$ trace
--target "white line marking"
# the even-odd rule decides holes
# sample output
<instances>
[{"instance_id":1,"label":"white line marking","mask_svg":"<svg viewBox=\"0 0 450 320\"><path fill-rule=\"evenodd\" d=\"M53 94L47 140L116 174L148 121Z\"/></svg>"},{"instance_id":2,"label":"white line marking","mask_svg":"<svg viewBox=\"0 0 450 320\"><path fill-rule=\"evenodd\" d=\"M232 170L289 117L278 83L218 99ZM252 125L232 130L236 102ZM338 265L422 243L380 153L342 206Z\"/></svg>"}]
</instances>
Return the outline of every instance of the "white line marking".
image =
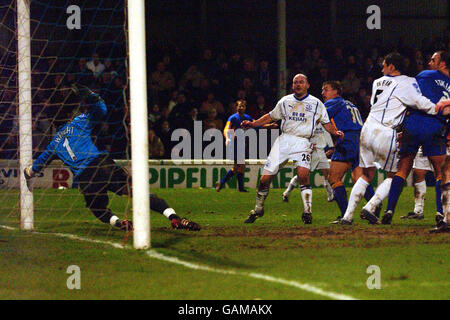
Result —
<instances>
[{"instance_id":1,"label":"white line marking","mask_svg":"<svg viewBox=\"0 0 450 320\"><path fill-rule=\"evenodd\" d=\"M324 290L309 284L299 282L257 273L250 273L234 270L230 270L215 268L208 266L182 260L176 257L169 257L152 249L145 252L149 257L163 261L180 265L191 269L212 272L222 274L243 276L280 284L297 288L302 290L333 299L342 300L357 300L356 298L346 295ZM122 244L113 242L93 239L70 234L58 233L45 233L33 231L32 233L42 235L48 235L75 240L112 246L112 247L120 249L132 249L132 246L123 246ZM0 225L0 228L8 230L19 230L19 229L7 226Z\"/></svg>"}]
</instances>

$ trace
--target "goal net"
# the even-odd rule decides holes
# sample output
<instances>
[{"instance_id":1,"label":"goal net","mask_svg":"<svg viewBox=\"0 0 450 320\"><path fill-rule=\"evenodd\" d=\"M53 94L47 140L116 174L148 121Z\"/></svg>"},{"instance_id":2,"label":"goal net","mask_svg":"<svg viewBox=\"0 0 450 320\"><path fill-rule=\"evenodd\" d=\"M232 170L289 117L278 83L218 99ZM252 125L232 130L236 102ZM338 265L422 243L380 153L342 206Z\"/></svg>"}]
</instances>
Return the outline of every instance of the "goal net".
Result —
<instances>
[{"instance_id":1,"label":"goal net","mask_svg":"<svg viewBox=\"0 0 450 320\"><path fill-rule=\"evenodd\" d=\"M87 99L79 89L85 86L100 96L106 106L106 111L101 120L93 122L92 139L95 148L80 149L106 154L119 165L131 171L130 91L144 90L142 86L134 90L129 70L130 62L128 58L129 46L127 18L132 9L127 8L127 1L5 0L0 3L0 198L2 205L0 211L0 225L4 228L17 228L83 234L102 233L107 237L122 234L108 224L101 223L86 206L88 199L77 190L76 173L57 159L45 166L33 180L33 193L22 190L25 181L22 171L45 152L57 133L77 117L86 113ZM119 197L112 193L108 193L110 209L121 219L131 219L132 204L130 196ZM107 183L111 176L95 174L95 180L86 183ZM64 146L72 157L71 147L65 139ZM138 30L144 30L138 25Z\"/></svg>"}]
</instances>

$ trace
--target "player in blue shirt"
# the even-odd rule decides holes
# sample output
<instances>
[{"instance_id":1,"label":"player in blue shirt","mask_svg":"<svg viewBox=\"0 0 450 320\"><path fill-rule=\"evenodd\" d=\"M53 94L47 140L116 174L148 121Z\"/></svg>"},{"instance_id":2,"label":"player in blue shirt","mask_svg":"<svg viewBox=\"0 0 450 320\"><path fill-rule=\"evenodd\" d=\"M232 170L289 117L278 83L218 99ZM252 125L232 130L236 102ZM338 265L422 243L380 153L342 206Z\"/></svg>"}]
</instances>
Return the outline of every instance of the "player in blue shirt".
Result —
<instances>
[{"instance_id":1,"label":"player in blue shirt","mask_svg":"<svg viewBox=\"0 0 450 320\"><path fill-rule=\"evenodd\" d=\"M55 158L59 158L73 173L73 186L77 186L84 197L86 205L99 220L126 231L133 231L132 221L121 220L108 208L109 200L107 190L120 195L131 195L131 183L130 178L124 168L117 166L107 153L97 147L93 138L93 132L97 124L102 122L107 112L107 107L99 95L91 91L87 87L72 85L71 89L73 94L79 97L82 113L61 128L56 134L46 149L34 162L32 166L25 168L24 173L31 191L31 179ZM173 209L169 207L165 201L152 194L150 194L150 207L168 218L171 222L172 227L178 229L186 229L196 231L200 230L200 226L194 222L178 217Z\"/></svg>"},{"instance_id":2,"label":"player in blue shirt","mask_svg":"<svg viewBox=\"0 0 450 320\"><path fill-rule=\"evenodd\" d=\"M398 170L392 181L389 196L387 209L382 221L383 224L390 224L394 213L395 208L403 187L404 182L409 174L412 167L414 158L420 146L422 146L423 155L428 157L433 166L436 180L436 195L437 213L436 220L439 221L442 217L441 188L442 171L441 169L446 157L446 153L444 133L446 121L444 117L439 115L435 116L429 115L417 110L410 110L404 121L399 156ZM450 57L447 51L437 51L433 55L429 63L430 69L422 72L416 76L416 80L423 95L435 103L450 97L450 76L449 72L450 64Z\"/></svg>"},{"instance_id":3,"label":"player in blue shirt","mask_svg":"<svg viewBox=\"0 0 450 320\"><path fill-rule=\"evenodd\" d=\"M236 113L235 113L229 117L225 126L223 133L225 137L225 143L227 151L227 155L233 153L234 159L234 167L228 171L224 177L216 185L216 191L219 192L223 188L224 184L236 174L237 179L238 183L238 190L241 192L247 192L244 188L243 176L245 171L245 155L239 154L239 150L236 137L234 133L236 130L241 128L241 122L245 120L253 121L253 118L249 115L245 113L246 109L246 100L237 100L236 103ZM245 149L245 153L247 153L248 146L246 144Z\"/></svg>"},{"instance_id":4,"label":"player in blue shirt","mask_svg":"<svg viewBox=\"0 0 450 320\"><path fill-rule=\"evenodd\" d=\"M443 168L443 175L442 196L443 214L444 216L442 220L438 220L435 228L430 230L430 233L435 233L450 232L450 177L450 122L447 116L446 135L446 142L447 148L446 159ZM447 100L441 100L442 106L440 107L450 109L450 100L446 99Z\"/></svg>"},{"instance_id":5,"label":"player in blue shirt","mask_svg":"<svg viewBox=\"0 0 450 320\"><path fill-rule=\"evenodd\" d=\"M359 144L360 134L363 123L359 110L351 102L346 100L341 97L342 89L340 82L336 81L325 81L322 86L322 94L327 111L331 122L336 126L337 130L344 132L344 140L340 139L336 141L335 148L331 158L330 171L328 179L332 187L335 199L342 214L333 223L340 223L341 219L344 215L348 205L347 194L342 179L347 171L351 168L353 181L356 181L362 174L362 170L359 166ZM364 196L368 202L374 194L373 186L369 185ZM378 212L382 209L377 209Z\"/></svg>"}]
</instances>

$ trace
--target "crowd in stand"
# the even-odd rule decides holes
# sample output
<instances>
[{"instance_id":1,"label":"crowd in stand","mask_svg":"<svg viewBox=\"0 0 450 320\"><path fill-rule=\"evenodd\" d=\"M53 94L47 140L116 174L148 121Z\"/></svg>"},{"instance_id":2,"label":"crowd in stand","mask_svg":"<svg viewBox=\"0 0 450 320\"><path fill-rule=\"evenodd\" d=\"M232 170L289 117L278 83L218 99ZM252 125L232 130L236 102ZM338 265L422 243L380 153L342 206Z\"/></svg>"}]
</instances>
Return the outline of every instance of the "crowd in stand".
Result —
<instances>
[{"instance_id":1,"label":"crowd in stand","mask_svg":"<svg viewBox=\"0 0 450 320\"><path fill-rule=\"evenodd\" d=\"M238 98L247 100L247 112L255 119L272 110L277 100L277 81L276 60L256 54L245 56L236 51L226 55L222 50L205 49L197 55L188 56L175 46L159 46L155 45L151 48L153 63L150 76L149 125L156 135L153 139L160 139L161 150L151 151L151 158L170 158L170 151L173 146L170 140L170 132L176 128L185 128L192 132L194 120L202 121L203 130L211 128L223 129L229 116L235 112L235 102ZM450 44L448 40L436 39L425 39L420 49L404 46L400 40L395 48L382 46L379 42L365 47L351 48L335 47L321 48L312 46L287 50L287 92L290 93L290 82L295 74L302 73L308 76L310 84L309 93L321 99L322 82L329 80L340 80L343 86L343 97L357 105L364 121L370 110L371 87L373 80L381 76L383 56L395 50L404 56L405 75L414 76L426 69L431 55L435 50L448 48Z\"/></svg>"},{"instance_id":2,"label":"crowd in stand","mask_svg":"<svg viewBox=\"0 0 450 320\"><path fill-rule=\"evenodd\" d=\"M148 109L150 158L155 159L169 158L175 142L171 142L171 134L175 128L184 128L193 133L194 121L201 121L203 130L214 128L223 130L229 116L235 112L235 100L243 99L247 100L247 112L255 119L272 110L277 100L277 81L276 60L264 55L252 54L243 55L238 50L227 54L222 50L204 49L198 55L183 52L178 46L151 44L149 50L149 94ZM97 131L100 144L116 158L125 158L129 150L126 72L124 59L105 59L95 52L89 59L69 60L50 58L41 58L33 62L32 80L33 148L35 158L42 152L58 128L67 122L77 111L76 104L71 99L67 86L73 83L85 84L101 95L108 106L107 122ZM323 82L329 80L342 81L344 98L351 100L359 109L364 120L370 109L371 83L381 75L381 66L384 55L394 49L382 47L380 43L372 45L355 49L339 47L321 48L312 46L287 50L287 91L290 92L290 81L296 73L303 73L309 77L311 95L321 98L321 87ZM17 112L17 90L7 88L1 92L0 107L0 159L17 158L18 133ZM427 68L427 63L433 51L450 47L448 41L433 39L422 44L421 48L409 48L399 43L395 50L404 55L405 75L413 76Z\"/></svg>"},{"instance_id":3,"label":"crowd in stand","mask_svg":"<svg viewBox=\"0 0 450 320\"><path fill-rule=\"evenodd\" d=\"M101 95L108 107L107 120L100 128L96 128L98 144L118 158L126 157L128 140L126 130L126 119L127 105L125 96L126 88L126 71L123 59L109 60L102 60L96 52L90 59L69 60L50 58L43 58L33 61L32 76L32 107L33 157L36 158L44 150L58 129L79 113L79 102L70 92L69 88L72 83L84 84ZM18 134L18 127L17 90L12 88L2 90L0 102L0 159L12 159L17 158Z\"/></svg>"}]
</instances>

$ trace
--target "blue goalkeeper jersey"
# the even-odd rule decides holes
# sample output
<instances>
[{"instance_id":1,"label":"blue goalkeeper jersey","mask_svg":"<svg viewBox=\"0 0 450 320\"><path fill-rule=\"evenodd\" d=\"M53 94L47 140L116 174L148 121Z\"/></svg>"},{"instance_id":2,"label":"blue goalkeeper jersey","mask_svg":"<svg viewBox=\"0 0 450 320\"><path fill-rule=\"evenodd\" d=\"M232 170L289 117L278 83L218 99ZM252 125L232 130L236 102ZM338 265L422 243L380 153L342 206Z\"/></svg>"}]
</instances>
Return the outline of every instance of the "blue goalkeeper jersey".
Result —
<instances>
[{"instance_id":1,"label":"blue goalkeeper jersey","mask_svg":"<svg viewBox=\"0 0 450 320\"><path fill-rule=\"evenodd\" d=\"M332 99L327 100L324 104L327 110L329 118L333 121L338 130L345 132L350 131L360 131L362 128L363 122L359 111L355 105L341 97L337 97Z\"/></svg>"},{"instance_id":2,"label":"blue goalkeeper jersey","mask_svg":"<svg viewBox=\"0 0 450 320\"><path fill-rule=\"evenodd\" d=\"M448 99L450 96L450 78L439 71L435 70L426 70L419 73L416 77L419 87L423 95L434 103L438 102L444 98ZM410 109L408 114L405 118L405 123L404 121L405 128L426 128L430 130L441 130L446 121L445 117L426 114L427 113L414 109Z\"/></svg>"},{"instance_id":3,"label":"blue goalkeeper jersey","mask_svg":"<svg viewBox=\"0 0 450 320\"><path fill-rule=\"evenodd\" d=\"M75 180L92 161L102 155L106 155L106 151L100 151L93 142L92 133L95 126L106 116L107 108L103 100L99 99L95 104L91 105L89 111L78 116L73 120L62 127L56 134L46 149L34 162L32 168L34 172L39 172L50 162L56 157L63 161L66 166L72 171Z\"/></svg>"}]
</instances>

